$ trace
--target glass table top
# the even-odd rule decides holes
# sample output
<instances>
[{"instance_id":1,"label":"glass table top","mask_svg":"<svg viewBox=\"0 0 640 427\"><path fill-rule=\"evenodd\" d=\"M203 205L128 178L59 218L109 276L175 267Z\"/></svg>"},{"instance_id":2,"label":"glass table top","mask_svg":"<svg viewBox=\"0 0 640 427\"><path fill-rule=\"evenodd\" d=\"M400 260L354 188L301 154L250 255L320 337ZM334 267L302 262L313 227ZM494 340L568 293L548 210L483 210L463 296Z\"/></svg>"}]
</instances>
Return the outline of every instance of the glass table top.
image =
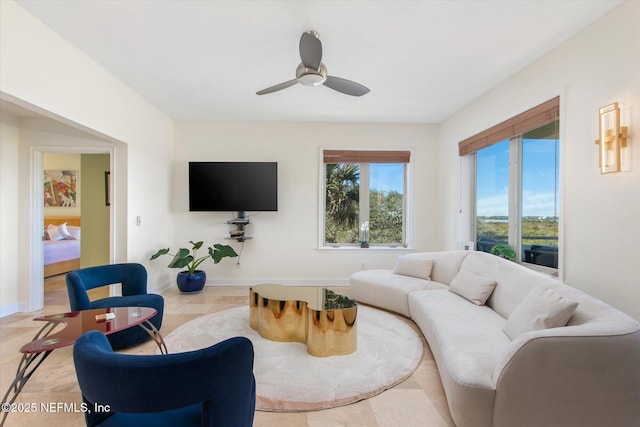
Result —
<instances>
[{"instance_id":1,"label":"glass table top","mask_svg":"<svg viewBox=\"0 0 640 427\"><path fill-rule=\"evenodd\" d=\"M148 307L117 307L86 310L36 317L32 320L49 322L47 324L60 324L64 328L48 335L25 344L19 351L23 353L37 353L71 345L84 333L91 330L98 330L108 335L131 327L146 321L156 314L156 310Z\"/></svg>"},{"instance_id":2,"label":"glass table top","mask_svg":"<svg viewBox=\"0 0 640 427\"><path fill-rule=\"evenodd\" d=\"M261 284L250 287L254 298L263 298L281 301L303 301L307 302L309 308L317 311L343 309L349 308L357 306L357 302L344 295L340 295L333 291L323 287L311 286L286 286L278 284Z\"/></svg>"}]
</instances>

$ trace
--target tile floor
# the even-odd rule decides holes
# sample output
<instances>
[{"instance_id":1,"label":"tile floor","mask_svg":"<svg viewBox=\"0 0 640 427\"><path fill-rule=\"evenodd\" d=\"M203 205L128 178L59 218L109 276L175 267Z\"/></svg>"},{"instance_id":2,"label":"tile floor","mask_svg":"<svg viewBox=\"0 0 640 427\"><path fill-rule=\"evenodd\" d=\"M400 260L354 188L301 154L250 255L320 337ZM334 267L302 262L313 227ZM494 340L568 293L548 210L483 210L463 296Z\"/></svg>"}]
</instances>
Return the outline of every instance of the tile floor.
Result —
<instances>
[{"instance_id":1,"label":"tile floor","mask_svg":"<svg viewBox=\"0 0 640 427\"><path fill-rule=\"evenodd\" d=\"M370 399L346 406L320 411L301 413L275 413L256 411L254 423L256 427L353 426L371 427L422 426L434 427L453 426L433 356L427 346L423 360L413 375L403 383ZM72 362L72 347L56 350L46 359L29 381L16 401L22 403L35 403L38 410L32 413L10 413L5 422L6 427L28 426L33 427L53 425L62 426L84 426L84 415L67 410L82 402ZM69 311L63 275L45 280L45 308L39 312L11 315L0 319L0 391L4 394L14 377L20 358L19 348L31 339L40 327L38 323L31 320L34 316ZM241 305L248 304L248 287L206 287L202 293L195 295L181 295L175 287L164 292L165 310L161 332L166 335L182 324L202 315ZM154 342L150 341L125 351L132 354L153 354L156 348ZM41 402L47 403L48 412L41 409ZM348 288L335 288L346 294Z\"/></svg>"}]
</instances>

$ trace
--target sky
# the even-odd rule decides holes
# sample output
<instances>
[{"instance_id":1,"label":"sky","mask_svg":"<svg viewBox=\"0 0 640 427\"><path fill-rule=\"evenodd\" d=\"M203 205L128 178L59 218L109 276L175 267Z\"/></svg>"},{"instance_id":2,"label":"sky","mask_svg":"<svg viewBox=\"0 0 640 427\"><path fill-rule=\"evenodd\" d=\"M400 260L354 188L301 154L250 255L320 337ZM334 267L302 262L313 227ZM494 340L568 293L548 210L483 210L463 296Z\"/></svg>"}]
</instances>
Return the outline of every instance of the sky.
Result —
<instances>
[{"instance_id":1,"label":"sky","mask_svg":"<svg viewBox=\"0 0 640 427\"><path fill-rule=\"evenodd\" d=\"M404 181L403 164L385 163L380 163L378 164L370 164L370 188L378 190L389 191L394 190L402 194L403 193Z\"/></svg>"},{"instance_id":2,"label":"sky","mask_svg":"<svg viewBox=\"0 0 640 427\"><path fill-rule=\"evenodd\" d=\"M522 212L523 216L557 216L557 202L558 186L556 140L552 139L524 139L522 159L523 169L522 180L523 202ZM479 151L477 155L477 216L508 216L509 174L509 141L505 140Z\"/></svg>"}]
</instances>

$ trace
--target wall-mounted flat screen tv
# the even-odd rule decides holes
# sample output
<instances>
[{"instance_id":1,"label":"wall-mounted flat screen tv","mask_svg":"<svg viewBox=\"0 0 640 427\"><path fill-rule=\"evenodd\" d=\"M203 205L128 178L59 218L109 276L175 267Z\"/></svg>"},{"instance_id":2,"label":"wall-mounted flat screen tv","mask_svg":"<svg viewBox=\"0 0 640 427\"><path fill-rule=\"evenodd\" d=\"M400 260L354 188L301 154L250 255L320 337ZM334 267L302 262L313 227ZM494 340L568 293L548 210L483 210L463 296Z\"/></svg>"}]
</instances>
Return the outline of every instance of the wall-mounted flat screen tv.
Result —
<instances>
[{"instance_id":1,"label":"wall-mounted flat screen tv","mask_svg":"<svg viewBox=\"0 0 640 427\"><path fill-rule=\"evenodd\" d=\"M278 193L277 162L189 162L189 211L277 211L278 203Z\"/></svg>"}]
</instances>

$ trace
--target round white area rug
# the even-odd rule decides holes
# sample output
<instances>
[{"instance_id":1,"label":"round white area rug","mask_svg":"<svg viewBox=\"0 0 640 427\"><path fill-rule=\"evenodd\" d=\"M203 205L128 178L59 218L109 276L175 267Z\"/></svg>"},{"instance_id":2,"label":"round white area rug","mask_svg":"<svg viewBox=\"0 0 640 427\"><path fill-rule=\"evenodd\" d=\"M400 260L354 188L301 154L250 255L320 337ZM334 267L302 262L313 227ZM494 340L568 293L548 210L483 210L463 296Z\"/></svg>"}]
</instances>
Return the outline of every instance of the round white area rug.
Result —
<instances>
[{"instance_id":1,"label":"round white area rug","mask_svg":"<svg viewBox=\"0 0 640 427\"><path fill-rule=\"evenodd\" d=\"M256 410L290 412L319 410L353 403L373 396L404 381L415 371L423 356L424 347L421 335L410 321L400 316L359 304L357 318L358 350L350 355L325 357L315 357L307 353L305 343L274 342L261 337L249 324L249 307L238 307L200 317L175 329L165 339L169 352L174 353L193 350L206 347L234 336L245 336L253 342L255 355L254 370L257 397Z\"/></svg>"}]
</instances>

